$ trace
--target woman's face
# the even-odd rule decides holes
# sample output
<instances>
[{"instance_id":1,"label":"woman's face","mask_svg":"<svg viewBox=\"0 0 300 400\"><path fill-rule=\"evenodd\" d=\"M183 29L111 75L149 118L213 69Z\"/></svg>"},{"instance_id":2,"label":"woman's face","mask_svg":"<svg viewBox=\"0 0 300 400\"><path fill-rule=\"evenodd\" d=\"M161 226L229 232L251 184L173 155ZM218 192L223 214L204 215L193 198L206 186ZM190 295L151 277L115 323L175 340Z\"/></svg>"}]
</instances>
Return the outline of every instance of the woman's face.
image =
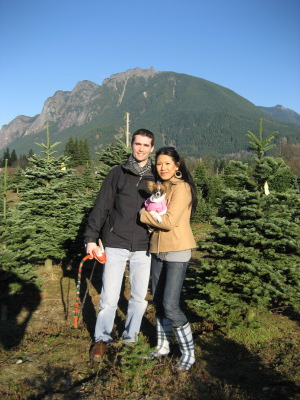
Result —
<instances>
[{"instance_id":1,"label":"woman's face","mask_svg":"<svg viewBox=\"0 0 300 400\"><path fill-rule=\"evenodd\" d=\"M157 157L156 164L156 169L158 174L161 179L165 181L171 179L179 168L179 166L174 162L173 158L167 155L160 155Z\"/></svg>"}]
</instances>

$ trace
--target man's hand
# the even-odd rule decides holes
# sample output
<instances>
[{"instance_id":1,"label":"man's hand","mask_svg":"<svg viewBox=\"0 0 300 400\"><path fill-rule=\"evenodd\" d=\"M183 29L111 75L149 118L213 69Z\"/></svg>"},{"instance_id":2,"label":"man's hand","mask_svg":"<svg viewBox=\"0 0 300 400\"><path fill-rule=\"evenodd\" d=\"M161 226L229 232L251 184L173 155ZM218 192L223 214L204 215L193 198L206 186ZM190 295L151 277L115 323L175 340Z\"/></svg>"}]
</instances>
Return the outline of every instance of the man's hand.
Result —
<instances>
[{"instance_id":1,"label":"man's hand","mask_svg":"<svg viewBox=\"0 0 300 400\"><path fill-rule=\"evenodd\" d=\"M86 253L90 255L91 259L95 258L94 257L94 256L93 252L98 253L98 247L96 243L92 242L91 242L86 245Z\"/></svg>"}]
</instances>

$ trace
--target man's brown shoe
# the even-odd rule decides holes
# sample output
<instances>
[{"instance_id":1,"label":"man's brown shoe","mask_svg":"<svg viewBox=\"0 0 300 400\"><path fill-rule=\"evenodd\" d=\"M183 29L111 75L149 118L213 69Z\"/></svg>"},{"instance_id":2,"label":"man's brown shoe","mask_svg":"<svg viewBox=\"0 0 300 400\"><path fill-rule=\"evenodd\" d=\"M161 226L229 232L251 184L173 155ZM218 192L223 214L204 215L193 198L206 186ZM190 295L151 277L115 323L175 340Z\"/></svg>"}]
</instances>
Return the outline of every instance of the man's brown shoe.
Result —
<instances>
[{"instance_id":1,"label":"man's brown shoe","mask_svg":"<svg viewBox=\"0 0 300 400\"><path fill-rule=\"evenodd\" d=\"M104 355L106 351L107 345L107 343L101 340L92 345L92 346L89 353L90 357L90 359L96 362L100 362Z\"/></svg>"}]
</instances>

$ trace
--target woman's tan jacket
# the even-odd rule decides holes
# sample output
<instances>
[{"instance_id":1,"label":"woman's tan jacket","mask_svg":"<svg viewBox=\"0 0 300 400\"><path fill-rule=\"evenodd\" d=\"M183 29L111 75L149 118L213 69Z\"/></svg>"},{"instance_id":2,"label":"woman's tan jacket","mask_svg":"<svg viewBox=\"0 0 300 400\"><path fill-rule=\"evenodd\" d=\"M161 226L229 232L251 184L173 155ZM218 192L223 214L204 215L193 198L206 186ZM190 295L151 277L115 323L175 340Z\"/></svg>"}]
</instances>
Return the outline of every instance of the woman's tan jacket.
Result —
<instances>
[{"instance_id":1,"label":"woman's tan jacket","mask_svg":"<svg viewBox=\"0 0 300 400\"><path fill-rule=\"evenodd\" d=\"M140 217L141 221L154 229L150 242L150 252L155 253L185 250L195 248L196 244L190 225L191 207L191 200L192 198L189 184L173 176L167 183L169 186L167 197L167 213L161 216L163 221L160 223L155 220L150 213L145 210L142 211Z\"/></svg>"}]
</instances>

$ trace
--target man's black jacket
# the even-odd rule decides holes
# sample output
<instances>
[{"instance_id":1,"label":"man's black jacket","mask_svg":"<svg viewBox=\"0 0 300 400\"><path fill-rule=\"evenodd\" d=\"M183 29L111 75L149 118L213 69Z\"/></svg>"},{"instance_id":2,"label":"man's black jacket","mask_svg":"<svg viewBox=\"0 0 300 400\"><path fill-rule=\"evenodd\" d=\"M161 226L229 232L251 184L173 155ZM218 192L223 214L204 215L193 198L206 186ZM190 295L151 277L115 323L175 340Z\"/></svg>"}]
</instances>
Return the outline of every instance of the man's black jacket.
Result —
<instances>
[{"instance_id":1,"label":"man's black jacket","mask_svg":"<svg viewBox=\"0 0 300 400\"><path fill-rule=\"evenodd\" d=\"M132 251L137 251L148 250L149 246L149 233L146 225L140 222L139 216L139 212L143 205L144 201L148 198L150 194L146 184L147 180L154 180L153 167L142 177L137 173L132 165L128 161L123 164L115 167L111 170L104 180L96 199L94 207L89 217L85 233L85 243L94 242L101 238L105 247L109 247L126 249Z\"/></svg>"}]
</instances>

